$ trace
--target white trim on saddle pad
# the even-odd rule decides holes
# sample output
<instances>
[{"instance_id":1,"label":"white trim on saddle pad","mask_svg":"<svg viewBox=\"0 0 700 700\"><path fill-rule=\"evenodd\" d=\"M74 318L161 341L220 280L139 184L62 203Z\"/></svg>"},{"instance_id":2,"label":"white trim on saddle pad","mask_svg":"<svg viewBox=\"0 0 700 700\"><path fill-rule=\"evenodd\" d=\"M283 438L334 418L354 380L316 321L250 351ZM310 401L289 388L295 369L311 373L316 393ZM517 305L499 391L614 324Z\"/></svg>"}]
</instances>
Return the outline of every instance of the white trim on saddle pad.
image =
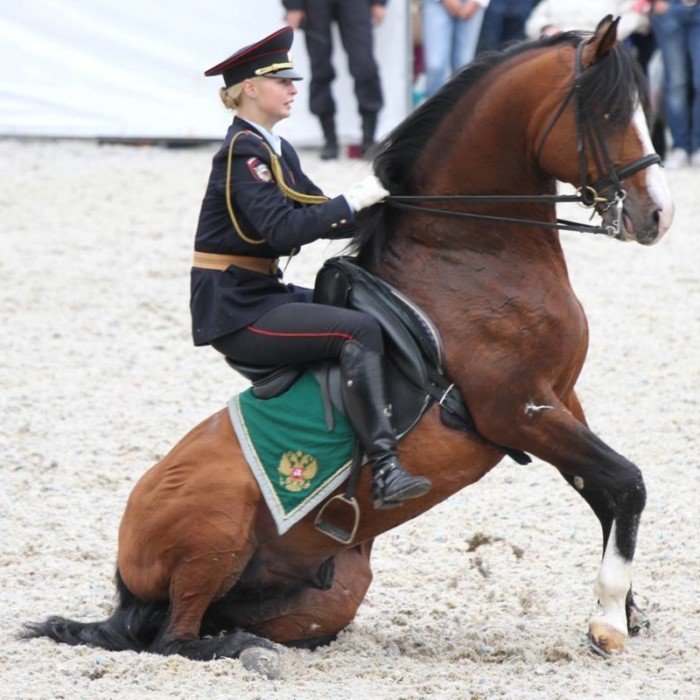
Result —
<instances>
[{"instance_id":1,"label":"white trim on saddle pad","mask_svg":"<svg viewBox=\"0 0 700 700\"><path fill-rule=\"evenodd\" d=\"M292 511L285 513L281 503L278 498L274 487L262 465L246 427L240 408L240 394L233 397L228 404L230 419L246 460L263 494L266 503L275 522L279 535L283 535L292 527L316 507L328 498L340 485L347 480L353 460L349 460L344 464Z\"/></svg>"}]
</instances>

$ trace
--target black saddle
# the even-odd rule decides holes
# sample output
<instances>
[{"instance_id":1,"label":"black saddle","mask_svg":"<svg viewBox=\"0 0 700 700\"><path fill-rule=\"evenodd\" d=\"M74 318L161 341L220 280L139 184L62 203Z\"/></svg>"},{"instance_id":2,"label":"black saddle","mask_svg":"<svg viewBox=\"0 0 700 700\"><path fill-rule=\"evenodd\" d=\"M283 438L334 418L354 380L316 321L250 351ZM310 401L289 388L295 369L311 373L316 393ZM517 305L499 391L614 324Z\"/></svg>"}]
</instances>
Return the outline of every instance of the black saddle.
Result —
<instances>
[{"instance_id":1,"label":"black saddle","mask_svg":"<svg viewBox=\"0 0 700 700\"><path fill-rule=\"evenodd\" d=\"M392 422L399 438L408 433L434 403L439 402L441 419L448 427L477 434L469 411L461 395L445 374L445 352L440 334L428 316L411 300L394 287L370 274L358 265L354 258L343 256L328 260L317 275L314 293L314 302L355 309L370 314L379 322L385 337L387 392L392 408ZM326 424L330 431L333 427L333 405L341 414L346 415L341 396L339 365L334 362L318 362L307 366L299 365L284 367L261 367L239 364L227 358L228 364L252 381L254 395L262 399L274 397L285 391L307 369L311 371L321 387L325 405ZM532 460L524 452L498 446L522 465Z\"/></svg>"}]
</instances>

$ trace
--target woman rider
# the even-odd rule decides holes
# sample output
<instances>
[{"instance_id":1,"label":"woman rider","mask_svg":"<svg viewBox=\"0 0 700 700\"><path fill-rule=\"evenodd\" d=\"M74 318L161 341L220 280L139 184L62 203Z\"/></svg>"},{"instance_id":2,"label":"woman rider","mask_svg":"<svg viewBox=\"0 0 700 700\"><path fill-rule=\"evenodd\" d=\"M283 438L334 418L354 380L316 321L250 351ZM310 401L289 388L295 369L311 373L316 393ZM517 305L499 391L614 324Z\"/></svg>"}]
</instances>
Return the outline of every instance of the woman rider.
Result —
<instances>
[{"instance_id":1,"label":"woman rider","mask_svg":"<svg viewBox=\"0 0 700 700\"><path fill-rule=\"evenodd\" d=\"M225 105L237 112L213 163L198 222L191 282L191 307L195 345L210 345L234 362L266 366L278 366L338 358L343 378L343 398L351 422L372 465L374 508L390 508L428 492L430 480L407 473L399 460L384 387L382 331L374 318L356 310L311 303L312 291L282 282L277 257L295 254L303 244L322 238L349 237L356 212L382 201L388 194L375 176L369 176L339 196L328 200L303 172L295 149L271 131L277 122L289 116L297 90L293 81L300 79L288 54L293 40L293 30L288 26L259 41L247 46L204 73L209 76L222 74L225 85L219 92Z\"/></svg>"}]
</instances>

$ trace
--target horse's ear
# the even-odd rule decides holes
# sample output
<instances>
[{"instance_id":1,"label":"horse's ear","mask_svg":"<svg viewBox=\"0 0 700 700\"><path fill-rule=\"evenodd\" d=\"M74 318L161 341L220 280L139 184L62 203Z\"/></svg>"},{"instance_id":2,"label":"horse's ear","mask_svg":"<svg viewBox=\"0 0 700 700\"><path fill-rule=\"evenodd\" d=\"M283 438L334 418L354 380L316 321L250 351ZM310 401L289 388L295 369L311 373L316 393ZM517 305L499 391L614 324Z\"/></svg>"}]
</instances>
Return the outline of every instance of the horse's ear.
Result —
<instances>
[{"instance_id":1,"label":"horse's ear","mask_svg":"<svg viewBox=\"0 0 700 700\"><path fill-rule=\"evenodd\" d=\"M620 17L613 18L613 15L607 15L598 25L592 38L587 43L584 49L582 58L583 68L585 69L608 54L617 42L617 30L620 19Z\"/></svg>"}]
</instances>

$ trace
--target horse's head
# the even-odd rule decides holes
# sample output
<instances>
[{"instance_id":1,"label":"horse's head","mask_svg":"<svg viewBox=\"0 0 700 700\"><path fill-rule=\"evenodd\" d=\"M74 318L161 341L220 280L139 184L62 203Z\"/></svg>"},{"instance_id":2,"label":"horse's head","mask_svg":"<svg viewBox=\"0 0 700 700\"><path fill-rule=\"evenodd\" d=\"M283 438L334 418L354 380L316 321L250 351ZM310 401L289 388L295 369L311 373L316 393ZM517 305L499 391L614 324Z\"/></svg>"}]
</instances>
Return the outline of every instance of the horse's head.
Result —
<instances>
[{"instance_id":1,"label":"horse's head","mask_svg":"<svg viewBox=\"0 0 700 700\"><path fill-rule=\"evenodd\" d=\"M634 240L647 245L657 242L669 228L673 215L673 202L663 173L654 154L643 106L646 94L644 77L627 48L617 41L617 21L608 16L602 21L592 37L573 47L567 47L568 74L561 86L562 90L551 94L546 101L546 108L536 113L537 157L540 168L550 175L579 187L603 218L603 223L613 236L624 241ZM550 52L550 59L555 62L550 68L555 75L560 71L562 51Z\"/></svg>"}]
</instances>

